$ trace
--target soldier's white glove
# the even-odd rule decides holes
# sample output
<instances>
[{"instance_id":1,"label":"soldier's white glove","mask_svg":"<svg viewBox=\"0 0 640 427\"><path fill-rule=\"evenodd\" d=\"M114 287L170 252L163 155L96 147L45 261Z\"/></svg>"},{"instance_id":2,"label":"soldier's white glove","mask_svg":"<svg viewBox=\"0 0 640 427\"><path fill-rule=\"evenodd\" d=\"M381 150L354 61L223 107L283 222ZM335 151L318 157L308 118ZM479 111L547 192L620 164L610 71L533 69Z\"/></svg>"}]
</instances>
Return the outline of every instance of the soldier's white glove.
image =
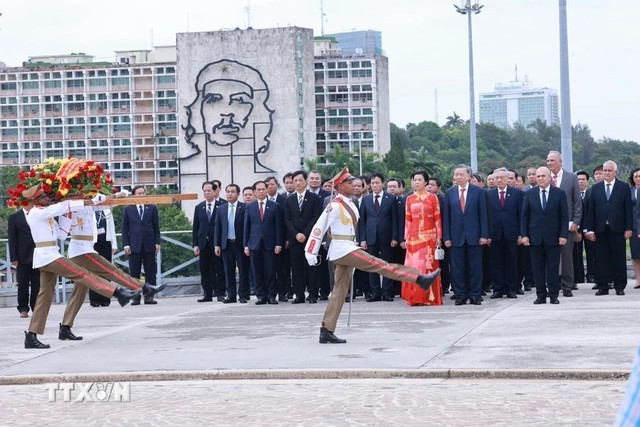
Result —
<instances>
[{"instance_id":1,"label":"soldier's white glove","mask_svg":"<svg viewBox=\"0 0 640 427\"><path fill-rule=\"evenodd\" d=\"M317 255L312 254L305 252L305 256L307 261L310 266L315 266L319 264L319 260Z\"/></svg>"},{"instance_id":2,"label":"soldier's white glove","mask_svg":"<svg viewBox=\"0 0 640 427\"><path fill-rule=\"evenodd\" d=\"M98 193L92 200L93 204L96 205L103 203L107 199L105 195L100 193Z\"/></svg>"}]
</instances>

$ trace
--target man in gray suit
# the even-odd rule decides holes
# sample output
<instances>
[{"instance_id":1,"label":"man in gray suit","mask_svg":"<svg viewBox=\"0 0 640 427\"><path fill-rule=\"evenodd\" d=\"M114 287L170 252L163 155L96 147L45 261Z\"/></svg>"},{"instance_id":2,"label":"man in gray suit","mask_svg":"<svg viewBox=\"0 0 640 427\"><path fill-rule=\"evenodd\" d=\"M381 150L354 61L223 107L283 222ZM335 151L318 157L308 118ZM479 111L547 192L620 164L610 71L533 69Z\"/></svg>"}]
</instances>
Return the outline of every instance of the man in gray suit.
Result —
<instances>
[{"instance_id":1,"label":"man in gray suit","mask_svg":"<svg viewBox=\"0 0 640 427\"><path fill-rule=\"evenodd\" d=\"M577 176L562 167L562 160L561 153L554 151L550 151L547 157L547 166L551 172L551 185L562 189L566 195L567 201L569 221L568 228L569 232L567 242L562 248L561 255L561 266L560 271L562 291L564 297L573 297L572 290L575 290L574 283L573 254L573 245L575 234L579 229L582 218L582 201Z\"/></svg>"}]
</instances>

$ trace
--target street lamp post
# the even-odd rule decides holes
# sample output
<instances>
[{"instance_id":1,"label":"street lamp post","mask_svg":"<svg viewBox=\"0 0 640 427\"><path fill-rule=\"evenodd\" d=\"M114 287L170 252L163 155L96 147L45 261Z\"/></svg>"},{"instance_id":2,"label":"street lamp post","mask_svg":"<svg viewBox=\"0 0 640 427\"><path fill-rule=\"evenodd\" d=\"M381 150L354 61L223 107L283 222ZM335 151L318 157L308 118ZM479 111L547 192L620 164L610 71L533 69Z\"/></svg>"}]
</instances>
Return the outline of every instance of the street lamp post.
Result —
<instances>
[{"instance_id":1,"label":"street lamp post","mask_svg":"<svg viewBox=\"0 0 640 427\"><path fill-rule=\"evenodd\" d=\"M568 171L573 171L572 140L571 118L570 97L568 46L567 23L567 10L566 0L559 0L559 25L560 47L561 94L561 150L563 165Z\"/></svg>"},{"instance_id":2,"label":"street lamp post","mask_svg":"<svg viewBox=\"0 0 640 427\"><path fill-rule=\"evenodd\" d=\"M479 5L477 0L472 4L472 0L462 0L460 7L454 5L458 13L465 15L467 15L468 21L469 69L470 112L470 146L471 168L475 173L477 170L477 153L476 130L475 107L474 82L473 50L472 27L472 14L479 14L484 5Z\"/></svg>"}]
</instances>

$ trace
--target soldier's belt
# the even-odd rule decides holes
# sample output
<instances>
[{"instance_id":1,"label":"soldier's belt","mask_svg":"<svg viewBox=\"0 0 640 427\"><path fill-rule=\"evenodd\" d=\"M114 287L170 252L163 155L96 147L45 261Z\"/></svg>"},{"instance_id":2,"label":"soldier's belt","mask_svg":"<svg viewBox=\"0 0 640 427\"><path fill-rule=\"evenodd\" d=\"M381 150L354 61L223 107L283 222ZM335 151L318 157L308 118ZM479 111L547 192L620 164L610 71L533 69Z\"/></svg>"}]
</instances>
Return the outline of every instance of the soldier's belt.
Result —
<instances>
[{"instance_id":1,"label":"soldier's belt","mask_svg":"<svg viewBox=\"0 0 640 427\"><path fill-rule=\"evenodd\" d=\"M54 241L46 241L42 242L39 242L35 243L36 248L52 247L57 246L56 242Z\"/></svg>"},{"instance_id":2,"label":"soldier's belt","mask_svg":"<svg viewBox=\"0 0 640 427\"><path fill-rule=\"evenodd\" d=\"M346 235L336 234L332 234L331 237L332 240L340 240L355 241L355 235Z\"/></svg>"},{"instance_id":3,"label":"soldier's belt","mask_svg":"<svg viewBox=\"0 0 640 427\"><path fill-rule=\"evenodd\" d=\"M71 238L73 240L89 241L93 241L93 237L92 236L82 235L72 235Z\"/></svg>"}]
</instances>

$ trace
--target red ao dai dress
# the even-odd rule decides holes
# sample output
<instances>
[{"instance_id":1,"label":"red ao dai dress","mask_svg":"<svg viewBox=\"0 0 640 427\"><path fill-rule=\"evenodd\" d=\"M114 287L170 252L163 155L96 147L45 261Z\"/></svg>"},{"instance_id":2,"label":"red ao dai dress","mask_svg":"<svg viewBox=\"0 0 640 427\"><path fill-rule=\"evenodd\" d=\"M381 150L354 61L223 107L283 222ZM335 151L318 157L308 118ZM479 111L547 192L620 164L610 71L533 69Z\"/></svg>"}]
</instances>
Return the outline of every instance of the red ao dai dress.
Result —
<instances>
[{"instance_id":1,"label":"red ao dai dress","mask_svg":"<svg viewBox=\"0 0 640 427\"><path fill-rule=\"evenodd\" d=\"M441 217L438 199L436 195L429 193L419 196L415 193L408 196L406 200L405 225L405 232L406 252L405 265L418 268L422 274L431 272L439 267L439 262L434 258L437 245L437 239L442 239L442 232ZM442 305L442 292L440 276L433 283L429 290L425 291L415 284L403 282L401 297L410 305Z\"/></svg>"}]
</instances>

